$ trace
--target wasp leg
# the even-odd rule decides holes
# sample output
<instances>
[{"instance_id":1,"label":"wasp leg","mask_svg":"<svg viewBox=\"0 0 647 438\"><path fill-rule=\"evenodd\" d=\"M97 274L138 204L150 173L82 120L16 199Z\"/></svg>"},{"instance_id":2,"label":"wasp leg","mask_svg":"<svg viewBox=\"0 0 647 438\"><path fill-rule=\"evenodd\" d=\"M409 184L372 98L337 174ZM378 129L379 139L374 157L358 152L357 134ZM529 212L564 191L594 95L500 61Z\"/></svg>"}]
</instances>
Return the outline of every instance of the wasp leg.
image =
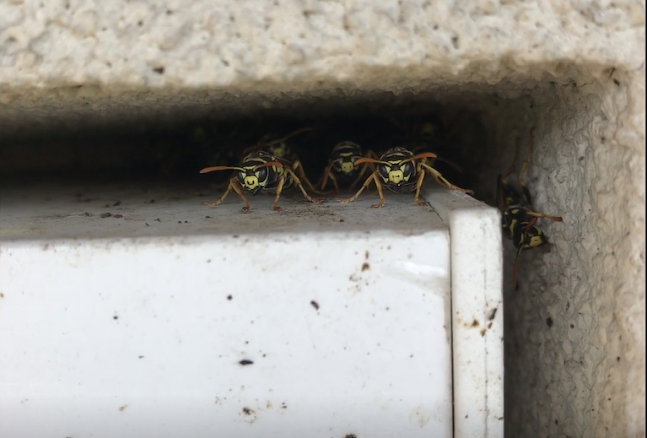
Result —
<instances>
[{"instance_id":1,"label":"wasp leg","mask_svg":"<svg viewBox=\"0 0 647 438\"><path fill-rule=\"evenodd\" d=\"M519 184L527 200L528 205L532 205L531 196L523 178L524 175L527 170L529 163L534 147L534 127L530 131L530 135L528 151L527 155L522 165L518 178Z\"/></svg>"},{"instance_id":2,"label":"wasp leg","mask_svg":"<svg viewBox=\"0 0 647 438\"><path fill-rule=\"evenodd\" d=\"M530 210L526 210L525 214L528 216L535 218L543 218L553 220L551 221L561 222L563 221L562 217L554 216L552 216Z\"/></svg>"},{"instance_id":3,"label":"wasp leg","mask_svg":"<svg viewBox=\"0 0 647 438\"><path fill-rule=\"evenodd\" d=\"M428 204L427 202L419 200L420 192L424 181L425 173L420 167L418 170L418 175L416 183L416 190L415 194L414 201L418 206L427 206Z\"/></svg>"},{"instance_id":4,"label":"wasp leg","mask_svg":"<svg viewBox=\"0 0 647 438\"><path fill-rule=\"evenodd\" d=\"M349 203L355 201L359 196L370 184L370 183L374 181L381 201L380 204L376 204L371 206L373 208L381 208L385 202L382 189L382 186L377 177L375 172L369 176L355 195L347 199L336 199L337 202L344 203Z\"/></svg>"},{"instance_id":5,"label":"wasp leg","mask_svg":"<svg viewBox=\"0 0 647 438\"><path fill-rule=\"evenodd\" d=\"M248 199L244 196L243 191L240 185L235 177L230 180L228 188L219 200L212 202L206 201L202 201L203 205L212 206L216 206L222 203L229 193L233 190L238 194L246 205L242 208L241 212L248 212L250 208L250 203Z\"/></svg>"},{"instance_id":6,"label":"wasp leg","mask_svg":"<svg viewBox=\"0 0 647 438\"><path fill-rule=\"evenodd\" d=\"M332 192L324 192L326 186L329 178L332 182L334 187L333 193L338 195L339 191L339 187L333 172L332 171L332 164L330 164L325 170L320 183L315 184L315 186L320 186L321 190L320 194L329 194Z\"/></svg>"},{"instance_id":7,"label":"wasp leg","mask_svg":"<svg viewBox=\"0 0 647 438\"><path fill-rule=\"evenodd\" d=\"M519 257L524 247L522 245L517 251L513 267L513 273L512 284L516 291L517 289L518 291L517 275L518 267Z\"/></svg>"},{"instance_id":8,"label":"wasp leg","mask_svg":"<svg viewBox=\"0 0 647 438\"><path fill-rule=\"evenodd\" d=\"M301 182L302 180L311 192L321 195L327 195L324 192L317 190L309 180L305 174L302 164L297 159L292 165L292 174L295 175L297 171L301 180L301 181L296 177L295 182L299 181L298 184L299 185L303 184ZM313 202L315 201L310 201Z\"/></svg>"},{"instance_id":9,"label":"wasp leg","mask_svg":"<svg viewBox=\"0 0 647 438\"><path fill-rule=\"evenodd\" d=\"M475 193L471 190L467 189L463 189L459 187L452 184L446 179L436 170L430 166L424 163L420 163L420 166L429 171L431 175L435 178L438 183L452 189L460 191L464 193L471 194Z\"/></svg>"},{"instance_id":10,"label":"wasp leg","mask_svg":"<svg viewBox=\"0 0 647 438\"><path fill-rule=\"evenodd\" d=\"M272 207L274 211L281 211L281 209L278 205L278 203L285 181L285 174L283 174L279 179L275 194L275 196Z\"/></svg>"},{"instance_id":11,"label":"wasp leg","mask_svg":"<svg viewBox=\"0 0 647 438\"><path fill-rule=\"evenodd\" d=\"M290 175L294 183L301 191L304 197L310 202L318 204L323 202L323 199L317 199L313 198L307 193L300 180L294 172L290 169L286 169L286 173ZM282 188L283 184L281 182L280 187ZM277 194L279 193L277 187ZM277 199L278 201L278 196Z\"/></svg>"},{"instance_id":12,"label":"wasp leg","mask_svg":"<svg viewBox=\"0 0 647 438\"><path fill-rule=\"evenodd\" d=\"M349 189L352 190L355 188L355 187L364 176L366 172L367 166L365 165L363 165L359 172L358 177L350 184ZM371 167L374 167L372 165L371 163Z\"/></svg>"}]
</instances>

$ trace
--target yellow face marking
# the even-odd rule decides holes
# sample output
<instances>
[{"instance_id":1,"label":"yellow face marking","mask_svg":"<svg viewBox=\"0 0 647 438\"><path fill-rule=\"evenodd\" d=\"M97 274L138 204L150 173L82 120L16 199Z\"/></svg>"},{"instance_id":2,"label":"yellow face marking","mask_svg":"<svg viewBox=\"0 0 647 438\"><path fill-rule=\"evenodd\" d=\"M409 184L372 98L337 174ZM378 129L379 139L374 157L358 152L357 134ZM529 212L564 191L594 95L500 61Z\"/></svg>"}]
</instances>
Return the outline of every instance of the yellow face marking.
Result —
<instances>
[{"instance_id":1,"label":"yellow face marking","mask_svg":"<svg viewBox=\"0 0 647 438\"><path fill-rule=\"evenodd\" d=\"M243 182L246 188L250 190L253 190L257 188L259 184L258 175L259 175L258 171L254 176L245 176L243 180Z\"/></svg>"},{"instance_id":2,"label":"yellow face marking","mask_svg":"<svg viewBox=\"0 0 647 438\"><path fill-rule=\"evenodd\" d=\"M352 172L354 169L354 164L351 162L342 162L340 167L342 172L347 174Z\"/></svg>"},{"instance_id":3,"label":"yellow face marking","mask_svg":"<svg viewBox=\"0 0 647 438\"><path fill-rule=\"evenodd\" d=\"M388 176L388 181L395 184L400 184L404 179L404 175L403 170L399 169L397 170L393 170L389 171Z\"/></svg>"},{"instance_id":4,"label":"yellow face marking","mask_svg":"<svg viewBox=\"0 0 647 438\"><path fill-rule=\"evenodd\" d=\"M528 246L533 248L539 246L541 246L543 243L541 236L532 236L530 239Z\"/></svg>"}]
</instances>

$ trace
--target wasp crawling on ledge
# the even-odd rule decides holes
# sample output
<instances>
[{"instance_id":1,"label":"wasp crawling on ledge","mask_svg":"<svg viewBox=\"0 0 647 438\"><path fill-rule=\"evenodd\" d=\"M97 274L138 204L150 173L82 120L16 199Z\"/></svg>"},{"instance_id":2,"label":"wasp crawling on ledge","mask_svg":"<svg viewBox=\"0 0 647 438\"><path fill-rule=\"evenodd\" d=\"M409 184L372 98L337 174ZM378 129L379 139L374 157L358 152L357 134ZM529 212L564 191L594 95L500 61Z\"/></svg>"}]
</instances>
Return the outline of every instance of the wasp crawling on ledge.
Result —
<instances>
[{"instance_id":1,"label":"wasp crawling on ledge","mask_svg":"<svg viewBox=\"0 0 647 438\"><path fill-rule=\"evenodd\" d=\"M563 218L556 216L552 216L542 213L533 210L530 193L523 178L528 166L534 145L534 127L530 132L530 136L528 152L518 176L519 185L523 191L523 196L507 182L507 178L513 173L520 149L520 139L517 137L514 159L509 168L503 175L499 175L497 183L497 200L498 206L502 213L502 226L505 236L512 240L517 251L513 271L513 286L517 289L517 272L519 256L523 250L535 248L548 243L548 238L540 228L535 224L539 218L543 218L561 222Z\"/></svg>"},{"instance_id":2,"label":"wasp crawling on ledge","mask_svg":"<svg viewBox=\"0 0 647 438\"><path fill-rule=\"evenodd\" d=\"M350 141L344 141L339 143L332 149L328 166L325 168L321 182L320 189L324 191L329 179L333 183L335 195L339 193L339 184L346 186L350 189L353 189L366 173L367 166L356 166L355 162L362 158L378 158L372 151L366 151L366 155L358 144Z\"/></svg>"},{"instance_id":3,"label":"wasp crawling on ledge","mask_svg":"<svg viewBox=\"0 0 647 438\"><path fill-rule=\"evenodd\" d=\"M230 179L227 189L219 200L212 202L204 201L203 205L216 206L222 203L229 193L233 190L239 195L245 204L241 212L248 212L250 208L250 202L244 195L243 191L249 192L253 195L260 193L266 193L275 194L273 209L280 212L278 201L283 190L290 188L295 185L299 188L306 199L313 203L320 203L324 200L315 199L309 196L295 172L302 171L300 163L296 161L292 163L282 160L263 150L257 150L246 155L239 166L213 166L202 169L199 173L205 173L224 170L235 170L235 176Z\"/></svg>"},{"instance_id":4,"label":"wasp crawling on ledge","mask_svg":"<svg viewBox=\"0 0 647 438\"><path fill-rule=\"evenodd\" d=\"M383 186L396 193L410 193L415 191L414 202L420 206L424 206L428 203L419 200L420 192L426 171L435 178L438 183L452 189L471 194L471 190L463 189L452 184L448 181L436 170L425 162L428 158L436 158L436 154L429 152L422 153L415 155L409 150L403 147L395 147L385 152L379 160L363 157L354 162L355 166L365 163L372 163L376 165L376 170L369 176L356 194L350 198L336 201L343 203L348 203L356 200L363 191L374 181L381 202L370 207L375 208L381 208L385 203L383 192Z\"/></svg>"}]
</instances>

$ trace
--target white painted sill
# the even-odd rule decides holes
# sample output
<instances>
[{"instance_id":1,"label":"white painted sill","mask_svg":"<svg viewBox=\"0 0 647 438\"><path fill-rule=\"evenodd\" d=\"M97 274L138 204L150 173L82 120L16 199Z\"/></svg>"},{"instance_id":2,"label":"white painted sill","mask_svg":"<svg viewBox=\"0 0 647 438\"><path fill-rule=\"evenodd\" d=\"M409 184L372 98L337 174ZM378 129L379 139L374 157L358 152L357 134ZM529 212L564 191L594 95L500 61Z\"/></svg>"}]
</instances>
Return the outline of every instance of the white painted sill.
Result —
<instances>
[{"instance_id":1,"label":"white painted sill","mask_svg":"<svg viewBox=\"0 0 647 438\"><path fill-rule=\"evenodd\" d=\"M425 196L433 208L414 206L411 196L387 193L386 206L379 210L369 208L375 195L365 195L353 204L305 204L296 194L281 198L282 213L272 212L269 197L254 197L250 214L238 213L242 205L234 194L222 206L211 208L199 205L204 196L175 187L111 186L79 187L32 184L3 190L0 243L0 436L138 437L142 436L331 437L503 437L503 327L500 218L497 211L464 195L438 188L426 189Z\"/></svg>"}]
</instances>

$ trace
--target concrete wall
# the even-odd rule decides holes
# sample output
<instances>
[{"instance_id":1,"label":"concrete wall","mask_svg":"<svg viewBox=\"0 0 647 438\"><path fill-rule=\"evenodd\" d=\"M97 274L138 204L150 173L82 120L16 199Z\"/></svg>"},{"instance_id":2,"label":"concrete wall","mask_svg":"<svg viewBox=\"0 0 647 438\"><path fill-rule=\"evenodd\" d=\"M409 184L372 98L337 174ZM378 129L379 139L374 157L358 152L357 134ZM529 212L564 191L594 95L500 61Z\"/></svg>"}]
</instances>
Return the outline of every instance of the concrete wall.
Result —
<instances>
[{"instance_id":1,"label":"concrete wall","mask_svg":"<svg viewBox=\"0 0 647 438\"><path fill-rule=\"evenodd\" d=\"M470 136L473 119L466 125L461 143L475 159L469 169L475 176L477 196L492 200L496 175L507 167L517 135L527 144L530 127L535 126L535 151L527 179L538 210L564 216L564 222L544 225L553 245L551 250L524 253L520 271L520 290L506 290L506 429L509 436L634 437L645 436L645 63L645 5L642 1L584 2L559 0L535 2L386 0L306 1L179 1L5 0L0 3L0 137L5 145L28 134L120 126L126 132L191 116L218 118L272 109L282 112L332 112L341 104L358 109L403 102L467 109L477 115L484 134Z\"/></svg>"}]
</instances>

